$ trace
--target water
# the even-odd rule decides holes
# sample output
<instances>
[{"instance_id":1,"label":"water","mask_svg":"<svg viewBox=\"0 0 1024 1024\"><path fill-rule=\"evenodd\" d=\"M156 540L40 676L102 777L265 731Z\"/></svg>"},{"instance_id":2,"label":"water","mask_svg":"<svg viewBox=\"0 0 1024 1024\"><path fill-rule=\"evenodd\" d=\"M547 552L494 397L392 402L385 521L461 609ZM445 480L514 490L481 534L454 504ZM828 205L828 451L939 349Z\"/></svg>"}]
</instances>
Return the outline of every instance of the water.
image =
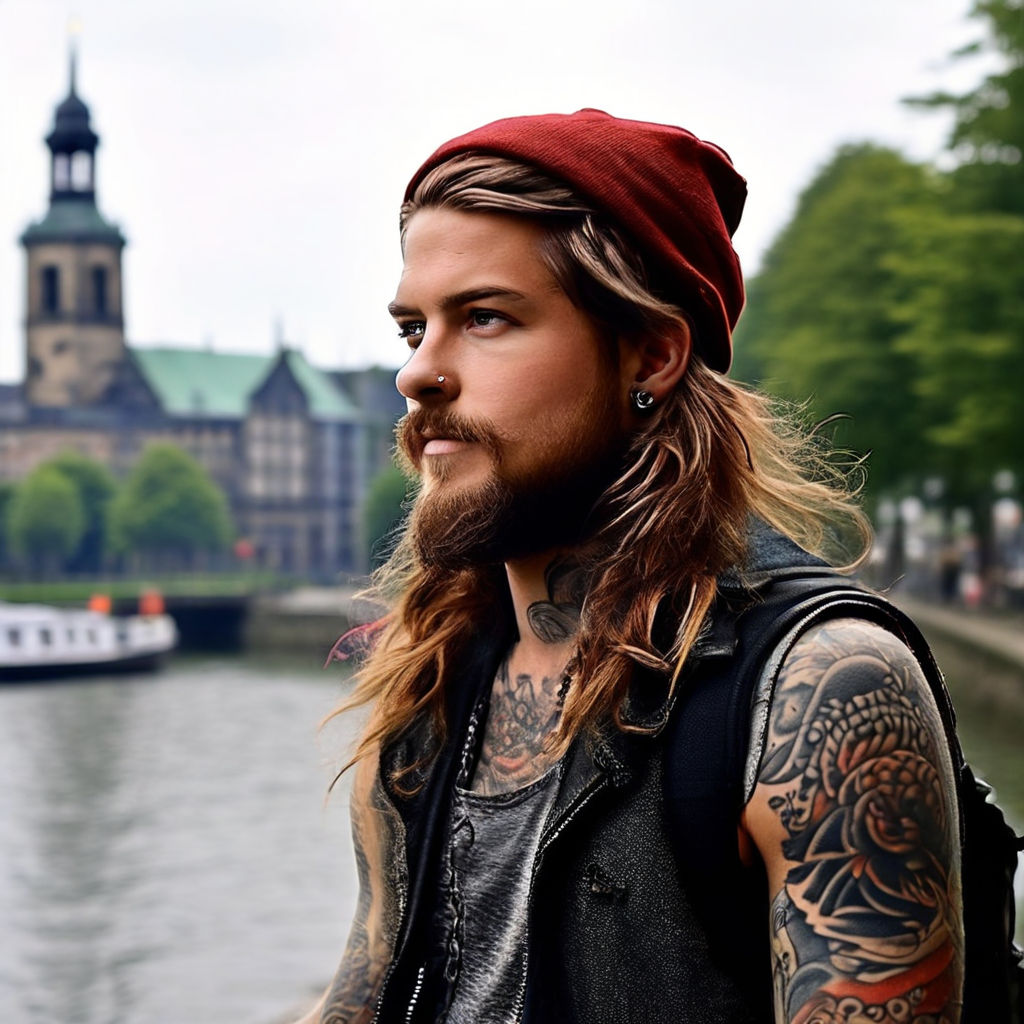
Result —
<instances>
[{"instance_id":1,"label":"water","mask_svg":"<svg viewBox=\"0 0 1024 1024\"><path fill-rule=\"evenodd\" d=\"M14 1024L274 1024L321 992L340 958L355 898L345 787L324 807L324 793L340 754L348 747L350 725L316 738L316 724L344 693L341 678L290 664L190 658L175 661L160 675L0 688L0 1023ZM937 650L955 693L967 755L993 783L1018 830L1024 825L1024 679L1020 673L944 645Z\"/></svg>"},{"instance_id":2,"label":"water","mask_svg":"<svg viewBox=\"0 0 1024 1024\"><path fill-rule=\"evenodd\" d=\"M340 958L354 901L345 791L323 804L332 773L326 755L343 749L342 736L317 744L316 723L343 693L338 676L237 660L177 660L161 675L0 689L0 1020L8 1024L221 1024L270 1024L321 991Z\"/></svg>"}]
</instances>

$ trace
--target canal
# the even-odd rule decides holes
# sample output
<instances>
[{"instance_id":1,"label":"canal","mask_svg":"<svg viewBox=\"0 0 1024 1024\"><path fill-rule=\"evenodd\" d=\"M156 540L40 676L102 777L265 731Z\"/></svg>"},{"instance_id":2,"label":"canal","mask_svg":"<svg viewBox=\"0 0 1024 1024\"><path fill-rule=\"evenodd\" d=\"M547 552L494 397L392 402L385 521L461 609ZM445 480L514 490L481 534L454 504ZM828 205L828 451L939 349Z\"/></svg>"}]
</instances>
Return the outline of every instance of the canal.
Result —
<instances>
[{"instance_id":1,"label":"canal","mask_svg":"<svg viewBox=\"0 0 1024 1024\"><path fill-rule=\"evenodd\" d=\"M291 662L181 656L159 675L0 689L0 1021L18 1024L272 1024L314 997L332 973L342 949L354 899L345 785L325 804L325 790L351 739L352 724L334 725L317 736L317 723L345 692L341 676ZM1024 679L1021 674L953 646L938 649L958 703L963 741L973 763L995 784L1018 829L1024 824Z\"/></svg>"}]
</instances>

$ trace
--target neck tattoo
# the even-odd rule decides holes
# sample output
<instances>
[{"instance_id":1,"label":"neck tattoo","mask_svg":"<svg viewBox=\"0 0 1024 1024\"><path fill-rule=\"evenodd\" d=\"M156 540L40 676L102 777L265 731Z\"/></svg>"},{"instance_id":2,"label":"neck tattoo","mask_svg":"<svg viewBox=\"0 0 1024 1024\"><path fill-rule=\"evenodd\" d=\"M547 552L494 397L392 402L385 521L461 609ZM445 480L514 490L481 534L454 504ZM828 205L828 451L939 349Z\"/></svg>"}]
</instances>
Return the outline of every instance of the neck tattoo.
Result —
<instances>
[{"instance_id":1,"label":"neck tattoo","mask_svg":"<svg viewBox=\"0 0 1024 1024\"><path fill-rule=\"evenodd\" d=\"M545 572L545 581L548 592L548 599L531 603L527 609L527 618L533 632L542 642L550 644L564 643L574 638L578 630L582 603L585 591L585 575L579 564L567 558L552 560Z\"/></svg>"}]
</instances>

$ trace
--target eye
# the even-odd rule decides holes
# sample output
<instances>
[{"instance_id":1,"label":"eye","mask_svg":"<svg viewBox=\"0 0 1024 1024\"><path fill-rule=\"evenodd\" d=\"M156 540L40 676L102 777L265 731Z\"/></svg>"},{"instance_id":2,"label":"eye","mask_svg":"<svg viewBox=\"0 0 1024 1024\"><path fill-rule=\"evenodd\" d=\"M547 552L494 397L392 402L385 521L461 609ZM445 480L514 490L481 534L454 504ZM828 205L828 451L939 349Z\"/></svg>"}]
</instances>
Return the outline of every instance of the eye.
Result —
<instances>
[{"instance_id":1,"label":"eye","mask_svg":"<svg viewBox=\"0 0 1024 1024\"><path fill-rule=\"evenodd\" d=\"M403 339L407 340L411 347L421 339L425 330L425 321L406 321L398 323L398 336Z\"/></svg>"},{"instance_id":2,"label":"eye","mask_svg":"<svg viewBox=\"0 0 1024 1024\"><path fill-rule=\"evenodd\" d=\"M493 310L485 309L475 309L470 311L469 319L472 327L479 328L491 328L500 326L510 323L509 318L502 314Z\"/></svg>"}]
</instances>

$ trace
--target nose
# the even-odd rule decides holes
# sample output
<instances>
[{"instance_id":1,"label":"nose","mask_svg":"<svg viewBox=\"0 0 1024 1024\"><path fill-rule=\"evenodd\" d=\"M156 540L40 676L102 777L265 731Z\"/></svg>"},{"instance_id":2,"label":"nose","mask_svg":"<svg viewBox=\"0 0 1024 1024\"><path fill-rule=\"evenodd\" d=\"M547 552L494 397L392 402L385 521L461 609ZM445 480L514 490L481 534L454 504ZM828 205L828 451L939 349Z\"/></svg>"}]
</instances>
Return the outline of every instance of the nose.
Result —
<instances>
[{"instance_id":1,"label":"nose","mask_svg":"<svg viewBox=\"0 0 1024 1024\"><path fill-rule=\"evenodd\" d=\"M409 358L396 375L396 388L407 400L425 404L449 401L454 397L455 380L451 370L441 366L437 348L427 345L424 340L411 354Z\"/></svg>"}]
</instances>

